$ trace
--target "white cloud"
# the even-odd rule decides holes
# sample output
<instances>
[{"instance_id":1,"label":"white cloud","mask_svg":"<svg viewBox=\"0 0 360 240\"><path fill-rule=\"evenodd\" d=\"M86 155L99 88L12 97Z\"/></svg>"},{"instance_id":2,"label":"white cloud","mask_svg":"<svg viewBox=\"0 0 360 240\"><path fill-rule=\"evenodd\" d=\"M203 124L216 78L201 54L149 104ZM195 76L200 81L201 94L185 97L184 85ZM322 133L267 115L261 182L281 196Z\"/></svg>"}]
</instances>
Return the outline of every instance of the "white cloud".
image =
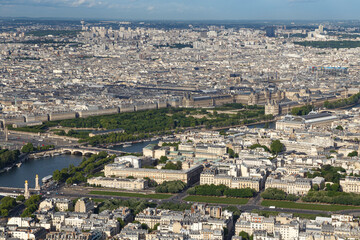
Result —
<instances>
[{"instance_id":1,"label":"white cloud","mask_svg":"<svg viewBox=\"0 0 360 240\"><path fill-rule=\"evenodd\" d=\"M73 0L72 6L76 7L83 6L92 7L104 4L100 1L90 0L75 0L74 2Z\"/></svg>"},{"instance_id":2,"label":"white cloud","mask_svg":"<svg viewBox=\"0 0 360 240\"><path fill-rule=\"evenodd\" d=\"M57 7L87 7L104 6L108 5L102 0L0 0L0 5L17 5L34 6L38 6Z\"/></svg>"}]
</instances>

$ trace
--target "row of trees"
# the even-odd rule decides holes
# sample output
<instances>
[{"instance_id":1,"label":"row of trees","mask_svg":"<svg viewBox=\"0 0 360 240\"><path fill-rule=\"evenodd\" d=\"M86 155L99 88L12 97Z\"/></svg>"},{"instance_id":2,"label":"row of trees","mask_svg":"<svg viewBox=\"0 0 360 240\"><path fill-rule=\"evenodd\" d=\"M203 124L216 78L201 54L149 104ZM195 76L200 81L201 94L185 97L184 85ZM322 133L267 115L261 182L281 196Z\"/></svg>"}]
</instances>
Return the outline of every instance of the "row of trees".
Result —
<instances>
[{"instance_id":1,"label":"row of trees","mask_svg":"<svg viewBox=\"0 0 360 240\"><path fill-rule=\"evenodd\" d=\"M89 137L89 133L93 132L91 131L81 131L70 129L67 133L63 130L58 130L54 131L55 134L61 136L65 136L77 138L84 139Z\"/></svg>"},{"instance_id":2,"label":"row of trees","mask_svg":"<svg viewBox=\"0 0 360 240\"><path fill-rule=\"evenodd\" d=\"M342 99L340 99L336 101L328 102L330 101L325 101L324 103L324 107L328 109L331 109L343 107L359 103L360 97L360 93L358 93L353 95L348 98Z\"/></svg>"},{"instance_id":3,"label":"row of trees","mask_svg":"<svg viewBox=\"0 0 360 240\"><path fill-rule=\"evenodd\" d=\"M32 215L38 208L39 202L40 204L41 196L39 195L33 195L27 200L26 200L24 204L25 204L26 208L21 215L21 217L31 217Z\"/></svg>"},{"instance_id":4,"label":"row of trees","mask_svg":"<svg viewBox=\"0 0 360 240\"><path fill-rule=\"evenodd\" d=\"M332 109L337 108L344 107L359 103L360 97L360 93L358 93L348 97L350 98L341 99L334 101L325 101L323 106L328 109ZM312 111L313 109L314 111L314 106L312 105L308 105L307 103L307 105L299 107L292 108L291 110L291 114L294 115L303 116L301 115L306 115Z\"/></svg>"},{"instance_id":5,"label":"row of trees","mask_svg":"<svg viewBox=\"0 0 360 240\"><path fill-rule=\"evenodd\" d=\"M78 167L73 166L75 165L71 165L67 168L63 168L62 170L55 170L53 173L53 179L58 182L65 182L69 184L84 182L87 180L86 176L90 175L90 174L99 169L106 164L110 163L115 157L115 155L111 156L108 156L106 152L101 152L97 154L94 154L90 157L86 159L85 157Z\"/></svg>"},{"instance_id":6,"label":"row of trees","mask_svg":"<svg viewBox=\"0 0 360 240\"><path fill-rule=\"evenodd\" d=\"M99 208L99 212L106 210L113 210L118 208L121 206L127 207L131 210L133 214L137 214L145 209L145 208L150 207L152 208L157 206L157 204L156 203L152 203L145 200L129 199L130 200L114 199L110 199L104 201Z\"/></svg>"},{"instance_id":7,"label":"row of trees","mask_svg":"<svg viewBox=\"0 0 360 240\"><path fill-rule=\"evenodd\" d=\"M0 151L0 168L4 168L5 167L10 166L16 162L18 161L20 153L18 150L14 150L2 149Z\"/></svg>"},{"instance_id":8,"label":"row of trees","mask_svg":"<svg viewBox=\"0 0 360 240\"><path fill-rule=\"evenodd\" d=\"M291 114L294 115L300 116L309 114L314 108L314 106L310 105L304 105L306 106L296 107L291 109Z\"/></svg>"},{"instance_id":9,"label":"row of trees","mask_svg":"<svg viewBox=\"0 0 360 240\"><path fill-rule=\"evenodd\" d=\"M182 203L166 202L161 204L156 208L162 209L166 209L175 211L179 211L190 210L191 208L191 204Z\"/></svg>"},{"instance_id":10,"label":"row of trees","mask_svg":"<svg viewBox=\"0 0 360 240\"><path fill-rule=\"evenodd\" d=\"M275 188L267 188L262 194L261 192L261 197L265 199L278 200L285 200L292 201L296 201L300 198L297 196L292 194L288 194L283 191L283 190Z\"/></svg>"},{"instance_id":11,"label":"row of trees","mask_svg":"<svg viewBox=\"0 0 360 240\"><path fill-rule=\"evenodd\" d=\"M155 190L158 193L178 193L184 190L187 186L185 183L179 180L175 181L165 181L157 186Z\"/></svg>"},{"instance_id":12,"label":"row of trees","mask_svg":"<svg viewBox=\"0 0 360 240\"><path fill-rule=\"evenodd\" d=\"M101 144L114 143L124 142L140 140L141 139L147 139L153 137L153 134L142 133L134 135L135 134L119 133L110 133L112 134L102 135L96 135L98 136L84 138L79 140L79 143L83 143L86 142L91 145L94 146ZM158 132L155 134L162 135L169 132L160 131L162 132Z\"/></svg>"},{"instance_id":13,"label":"row of trees","mask_svg":"<svg viewBox=\"0 0 360 240\"><path fill-rule=\"evenodd\" d=\"M2 217L7 217L9 213L10 210L14 208L17 204L15 199L11 197L5 196L7 197L2 198L0 202L0 213Z\"/></svg>"},{"instance_id":14,"label":"row of trees","mask_svg":"<svg viewBox=\"0 0 360 240\"><path fill-rule=\"evenodd\" d=\"M321 186L314 184L312 188L308 193L300 199L305 202L317 202L333 204L358 205L360 205L360 195L352 193L345 193L340 191L340 185L337 183L332 184L328 183L329 184L321 184ZM265 199L278 200L296 201L300 198L295 195L285 193L283 190L275 188L267 188L260 196Z\"/></svg>"},{"instance_id":15,"label":"row of trees","mask_svg":"<svg viewBox=\"0 0 360 240\"><path fill-rule=\"evenodd\" d=\"M178 49L187 48L193 48L193 44L191 42L189 43L179 43L170 44L168 43L164 44L152 45L156 48L174 48Z\"/></svg>"},{"instance_id":16,"label":"row of trees","mask_svg":"<svg viewBox=\"0 0 360 240\"><path fill-rule=\"evenodd\" d=\"M191 188L186 192L191 195L215 196L239 197L240 198L250 198L254 196L256 192L254 189L249 188L237 189L233 189L228 187L224 185L218 185L210 184L212 185L205 184L207 185L201 185Z\"/></svg>"},{"instance_id":17,"label":"row of trees","mask_svg":"<svg viewBox=\"0 0 360 240\"><path fill-rule=\"evenodd\" d=\"M36 151L45 151L50 149L54 149L56 147L53 145L46 145L35 147L34 147L32 143L28 143L24 145L21 150L22 153L30 153Z\"/></svg>"},{"instance_id":18,"label":"row of trees","mask_svg":"<svg viewBox=\"0 0 360 240\"><path fill-rule=\"evenodd\" d=\"M294 44L295 44L307 47L308 46L318 48L338 48L336 49L343 48L355 48L360 47L360 41L353 41L345 40L343 41L310 41L294 42Z\"/></svg>"},{"instance_id":19,"label":"row of trees","mask_svg":"<svg viewBox=\"0 0 360 240\"><path fill-rule=\"evenodd\" d=\"M360 205L360 195L358 194L341 192L333 191L309 191L307 195L303 197L302 196L302 201L307 202L316 202L333 204L354 205Z\"/></svg>"}]
</instances>

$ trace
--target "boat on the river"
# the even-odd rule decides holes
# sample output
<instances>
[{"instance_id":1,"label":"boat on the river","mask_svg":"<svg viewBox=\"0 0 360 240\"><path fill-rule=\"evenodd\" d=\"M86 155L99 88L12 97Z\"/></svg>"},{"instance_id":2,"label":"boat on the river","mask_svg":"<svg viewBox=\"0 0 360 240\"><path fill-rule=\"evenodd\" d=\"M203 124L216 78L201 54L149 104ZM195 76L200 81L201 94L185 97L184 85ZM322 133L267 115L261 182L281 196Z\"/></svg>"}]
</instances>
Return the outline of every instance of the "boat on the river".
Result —
<instances>
[{"instance_id":1,"label":"boat on the river","mask_svg":"<svg viewBox=\"0 0 360 240\"><path fill-rule=\"evenodd\" d=\"M19 168L20 166L21 168L22 163L20 162L15 165Z\"/></svg>"},{"instance_id":2,"label":"boat on the river","mask_svg":"<svg viewBox=\"0 0 360 240\"><path fill-rule=\"evenodd\" d=\"M5 171L9 171L13 168L11 167L7 167L6 166Z\"/></svg>"},{"instance_id":3,"label":"boat on the river","mask_svg":"<svg viewBox=\"0 0 360 240\"><path fill-rule=\"evenodd\" d=\"M132 145L132 143L130 142L125 142L123 145L124 148L131 147Z\"/></svg>"},{"instance_id":4,"label":"boat on the river","mask_svg":"<svg viewBox=\"0 0 360 240\"><path fill-rule=\"evenodd\" d=\"M52 179L54 177L51 175L50 175L43 177L42 180L43 183L46 183Z\"/></svg>"}]
</instances>

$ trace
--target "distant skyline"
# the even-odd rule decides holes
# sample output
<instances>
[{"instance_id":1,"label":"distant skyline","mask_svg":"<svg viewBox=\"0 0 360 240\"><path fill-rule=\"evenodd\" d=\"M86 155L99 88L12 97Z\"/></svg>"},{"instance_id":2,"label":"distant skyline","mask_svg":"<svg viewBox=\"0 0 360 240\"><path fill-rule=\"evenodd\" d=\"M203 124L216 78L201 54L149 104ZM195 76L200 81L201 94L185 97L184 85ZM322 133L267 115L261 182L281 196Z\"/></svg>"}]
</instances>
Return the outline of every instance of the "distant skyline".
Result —
<instances>
[{"instance_id":1,"label":"distant skyline","mask_svg":"<svg viewBox=\"0 0 360 240\"><path fill-rule=\"evenodd\" d=\"M0 17L35 17L76 18L140 20L359 20L360 0L0 0Z\"/></svg>"}]
</instances>

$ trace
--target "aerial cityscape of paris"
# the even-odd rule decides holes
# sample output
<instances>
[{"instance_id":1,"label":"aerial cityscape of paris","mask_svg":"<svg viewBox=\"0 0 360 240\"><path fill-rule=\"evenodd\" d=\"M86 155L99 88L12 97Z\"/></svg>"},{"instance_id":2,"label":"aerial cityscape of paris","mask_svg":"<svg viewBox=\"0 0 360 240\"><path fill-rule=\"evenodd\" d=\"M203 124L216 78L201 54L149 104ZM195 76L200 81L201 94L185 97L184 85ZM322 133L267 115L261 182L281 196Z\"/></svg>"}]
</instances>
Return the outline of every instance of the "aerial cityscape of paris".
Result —
<instances>
[{"instance_id":1,"label":"aerial cityscape of paris","mask_svg":"<svg viewBox=\"0 0 360 240\"><path fill-rule=\"evenodd\" d=\"M41 240L280 240L360 240L360 31L360 0L57 0L0 0L0 239Z\"/></svg>"}]
</instances>

